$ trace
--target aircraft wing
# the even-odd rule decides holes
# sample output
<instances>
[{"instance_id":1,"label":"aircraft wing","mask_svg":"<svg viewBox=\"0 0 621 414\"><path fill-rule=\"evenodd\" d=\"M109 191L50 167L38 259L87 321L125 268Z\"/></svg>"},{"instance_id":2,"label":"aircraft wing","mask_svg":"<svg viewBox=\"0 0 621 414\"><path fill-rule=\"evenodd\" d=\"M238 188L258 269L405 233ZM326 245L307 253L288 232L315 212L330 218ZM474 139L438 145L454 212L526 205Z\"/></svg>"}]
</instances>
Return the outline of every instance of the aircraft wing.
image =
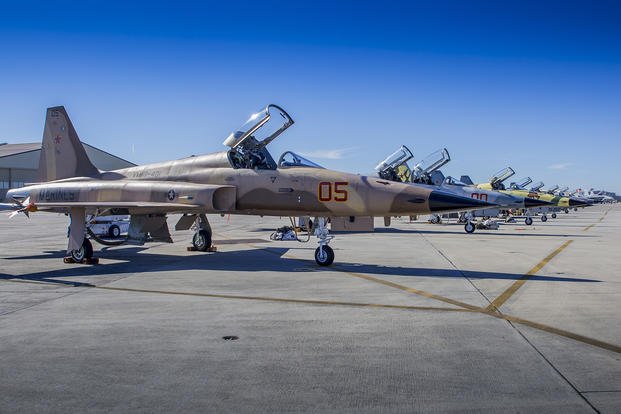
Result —
<instances>
[{"instance_id":1,"label":"aircraft wing","mask_svg":"<svg viewBox=\"0 0 621 414\"><path fill-rule=\"evenodd\" d=\"M29 199L29 211L43 210L66 211L75 207L83 207L88 210L101 209L127 209L134 214L199 212L212 213L230 212L235 209L236 199L236 187L225 185L206 185L181 182L122 180L89 180L80 181L68 180L35 185L19 189L11 190L9 195L15 199Z\"/></svg>"}]
</instances>

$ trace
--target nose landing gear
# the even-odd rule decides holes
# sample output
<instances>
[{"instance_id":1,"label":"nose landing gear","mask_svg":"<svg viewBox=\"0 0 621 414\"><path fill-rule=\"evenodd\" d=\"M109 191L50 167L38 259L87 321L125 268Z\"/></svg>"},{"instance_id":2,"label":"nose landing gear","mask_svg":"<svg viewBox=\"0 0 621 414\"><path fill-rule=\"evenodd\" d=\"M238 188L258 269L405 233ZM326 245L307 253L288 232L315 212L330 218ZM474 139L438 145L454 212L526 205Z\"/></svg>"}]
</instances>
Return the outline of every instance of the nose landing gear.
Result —
<instances>
[{"instance_id":1,"label":"nose landing gear","mask_svg":"<svg viewBox=\"0 0 621 414\"><path fill-rule=\"evenodd\" d=\"M335 256L333 249L327 244L335 237L330 235L326 225L326 219L322 217L318 217L315 222L315 234L319 239L319 247L315 251L315 259L317 264L321 266L328 266L332 264L334 260Z\"/></svg>"}]
</instances>

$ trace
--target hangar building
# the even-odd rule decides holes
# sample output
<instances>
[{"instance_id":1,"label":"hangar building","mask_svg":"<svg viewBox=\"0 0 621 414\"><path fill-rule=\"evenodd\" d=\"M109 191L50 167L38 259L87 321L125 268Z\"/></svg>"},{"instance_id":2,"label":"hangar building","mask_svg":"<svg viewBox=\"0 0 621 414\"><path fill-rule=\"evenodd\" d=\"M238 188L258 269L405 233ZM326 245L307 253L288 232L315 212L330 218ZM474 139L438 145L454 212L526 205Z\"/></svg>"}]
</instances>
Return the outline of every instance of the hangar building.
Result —
<instances>
[{"instance_id":1,"label":"hangar building","mask_svg":"<svg viewBox=\"0 0 621 414\"><path fill-rule=\"evenodd\" d=\"M0 202L4 201L4 198L8 189L22 187L26 183L38 182L38 171L41 148L41 142L35 143L28 143L12 144L0 143ZM128 161L85 143L83 143L84 147L89 158L96 167L102 170L112 170L130 167L136 165Z\"/></svg>"}]
</instances>

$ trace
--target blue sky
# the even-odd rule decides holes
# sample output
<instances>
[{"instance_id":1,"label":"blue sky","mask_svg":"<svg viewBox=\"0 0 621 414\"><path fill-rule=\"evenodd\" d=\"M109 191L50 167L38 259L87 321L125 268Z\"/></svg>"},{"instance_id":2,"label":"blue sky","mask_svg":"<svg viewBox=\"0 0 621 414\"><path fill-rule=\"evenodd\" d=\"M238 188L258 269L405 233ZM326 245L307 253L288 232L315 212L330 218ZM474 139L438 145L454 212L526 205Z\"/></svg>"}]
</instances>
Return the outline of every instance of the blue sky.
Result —
<instances>
[{"instance_id":1,"label":"blue sky","mask_svg":"<svg viewBox=\"0 0 621 414\"><path fill-rule=\"evenodd\" d=\"M548 184L603 188L621 193L621 5L614 1L416 2L310 1L290 2L108 2L103 1L3 2L0 17L0 141L27 142L41 139L45 107L65 104L82 140L140 164L221 150L223 139L253 112L272 102L285 107L297 123L270 146L275 156L288 149L314 155L314 160L328 167L353 172L370 172L379 160L402 144L410 146L418 160L439 147L447 147L454 160L443 170L448 175L468 174L481 181L508 164L521 176L529 175Z\"/></svg>"}]
</instances>

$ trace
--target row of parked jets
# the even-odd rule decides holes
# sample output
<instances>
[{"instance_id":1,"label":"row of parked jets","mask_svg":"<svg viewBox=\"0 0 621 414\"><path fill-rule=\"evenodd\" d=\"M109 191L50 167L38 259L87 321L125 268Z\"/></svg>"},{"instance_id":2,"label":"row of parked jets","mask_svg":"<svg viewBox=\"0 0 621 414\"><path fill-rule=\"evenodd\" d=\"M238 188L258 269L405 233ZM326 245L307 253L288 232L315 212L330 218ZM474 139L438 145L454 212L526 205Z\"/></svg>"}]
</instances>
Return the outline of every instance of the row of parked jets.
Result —
<instances>
[{"instance_id":1,"label":"row of parked jets","mask_svg":"<svg viewBox=\"0 0 621 414\"><path fill-rule=\"evenodd\" d=\"M488 229L491 225L489 220L480 220L477 227L475 223L476 218L488 219L494 217L501 217L511 222L520 217L524 219L526 225L532 225L534 216L539 214L542 222L548 221L548 213L555 219L558 212L563 211L568 214L571 208L575 210L609 199L613 201L612 197L591 194L581 194L577 189L573 194L568 193L569 187L562 188L556 186L543 190L544 182L534 184L530 177L506 184L516 173L511 167L507 167L492 175L487 182L475 184L469 176L463 174L459 180L443 174L441 168L451 160L448 150L444 148L431 154L413 167L407 164L415 157L409 148L404 145L378 164L375 169L380 177L393 181L414 183L440 189L457 195L490 202L497 206L492 208L470 209L459 214L459 221L465 223L464 229L468 233L474 232L476 227ZM429 220L433 223L439 223L442 215L434 213Z\"/></svg>"},{"instance_id":2,"label":"row of parked jets","mask_svg":"<svg viewBox=\"0 0 621 414\"><path fill-rule=\"evenodd\" d=\"M335 255L329 244L333 239L327 227L329 218L369 216L385 218L454 212L463 212L466 232L474 231L474 218L515 209L524 209L528 223L536 210L548 212L591 205L593 200L563 193L541 191L541 187L527 189L525 181L505 187L504 183L514 172L509 168L494 176L489 182L476 185L467 177L456 180L442 175L440 168L451 159L444 149L410 169L408 164L413 154L404 146L377 166L377 174L363 175L329 170L291 151L284 152L276 161L267 149L268 145L295 122L280 106L271 104L257 113L224 140L225 151L110 171L101 171L91 164L64 106L47 108L39 167L39 181L8 191L6 202L0 208L12 211L11 215L44 212L65 213L69 218L68 245L64 263L96 263L91 239L103 244L142 244L149 241L172 242L167 220L168 215L180 215L174 230L194 229L193 248L198 251L212 251L212 228L208 219L209 214L238 214L263 216L314 217L312 232L319 239L314 258L318 265L327 266L333 263ZM85 223L87 217L103 217L109 215L130 215L127 237L113 242L101 238L89 231Z\"/></svg>"}]
</instances>

